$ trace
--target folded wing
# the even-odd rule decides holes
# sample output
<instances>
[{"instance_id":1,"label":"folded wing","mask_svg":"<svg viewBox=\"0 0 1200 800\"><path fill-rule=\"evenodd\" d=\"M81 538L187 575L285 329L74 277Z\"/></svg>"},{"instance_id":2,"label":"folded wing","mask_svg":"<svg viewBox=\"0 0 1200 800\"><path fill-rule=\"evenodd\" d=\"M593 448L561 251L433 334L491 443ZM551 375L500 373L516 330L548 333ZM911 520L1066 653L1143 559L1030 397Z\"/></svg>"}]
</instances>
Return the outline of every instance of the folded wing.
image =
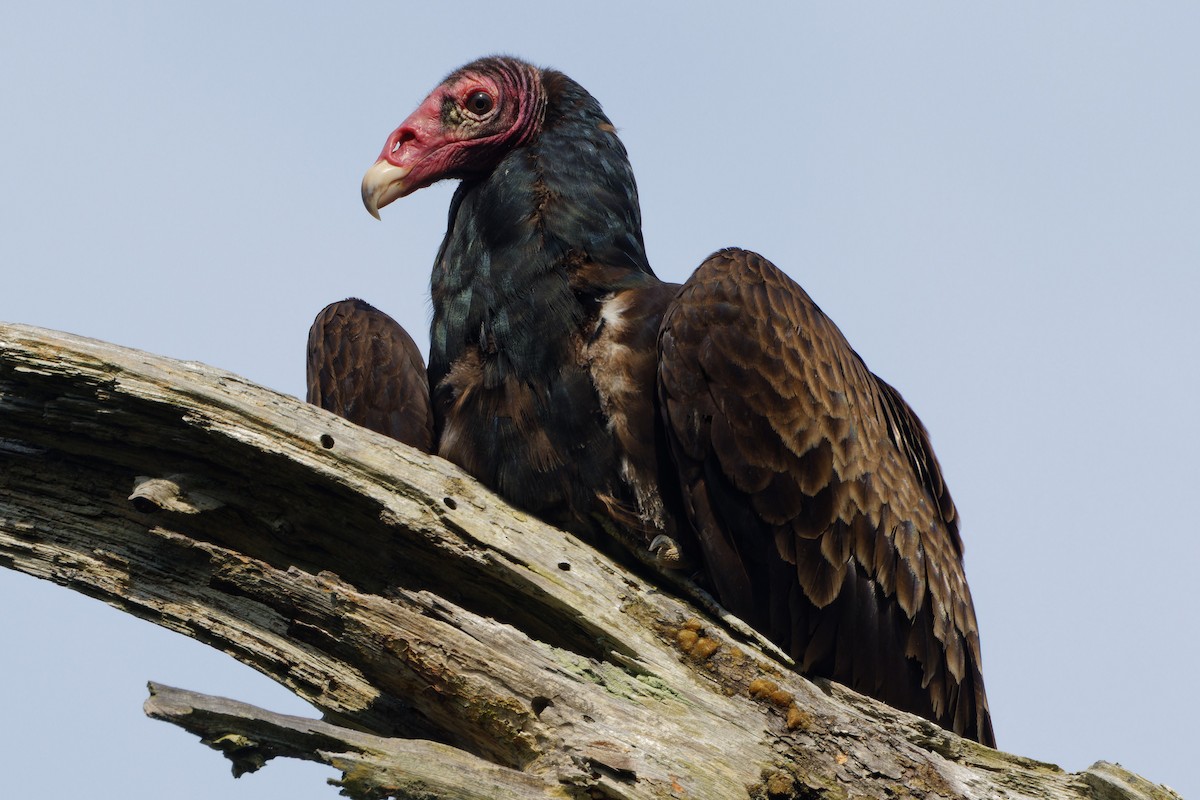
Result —
<instances>
[{"instance_id":1,"label":"folded wing","mask_svg":"<svg viewBox=\"0 0 1200 800\"><path fill-rule=\"evenodd\" d=\"M806 672L826 676L987 744L995 742L981 675L977 624L963 569L957 516L923 426L897 392L870 372L840 332L796 283L759 255L741 250L724 250L709 258L684 286L666 316L659 336L659 406L684 501L708 579L724 605L776 640Z\"/></svg>"},{"instance_id":2,"label":"folded wing","mask_svg":"<svg viewBox=\"0 0 1200 800\"><path fill-rule=\"evenodd\" d=\"M310 329L307 353L307 401L354 422L427 452L433 449L433 419L428 382L424 361L411 336L389 316L363 301L354 298L330 304L318 314Z\"/></svg>"}]
</instances>

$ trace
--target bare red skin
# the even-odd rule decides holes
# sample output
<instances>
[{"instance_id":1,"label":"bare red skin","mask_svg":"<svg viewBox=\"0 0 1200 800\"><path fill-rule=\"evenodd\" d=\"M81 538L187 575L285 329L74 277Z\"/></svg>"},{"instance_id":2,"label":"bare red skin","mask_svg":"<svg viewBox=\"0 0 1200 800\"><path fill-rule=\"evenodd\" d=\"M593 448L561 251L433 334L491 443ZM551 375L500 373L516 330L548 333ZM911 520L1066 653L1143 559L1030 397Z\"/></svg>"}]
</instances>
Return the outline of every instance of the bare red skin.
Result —
<instances>
[{"instance_id":1,"label":"bare red skin","mask_svg":"<svg viewBox=\"0 0 1200 800\"><path fill-rule=\"evenodd\" d=\"M540 129L545 103L541 72L534 67L518 62L501 61L498 69L481 70L469 65L451 75L431 93L387 139L378 159L408 170L400 198L446 178L466 178L489 171L504 154L534 137ZM477 114L468 109L468 100L479 91L485 93L494 101L491 110L483 114Z\"/></svg>"}]
</instances>

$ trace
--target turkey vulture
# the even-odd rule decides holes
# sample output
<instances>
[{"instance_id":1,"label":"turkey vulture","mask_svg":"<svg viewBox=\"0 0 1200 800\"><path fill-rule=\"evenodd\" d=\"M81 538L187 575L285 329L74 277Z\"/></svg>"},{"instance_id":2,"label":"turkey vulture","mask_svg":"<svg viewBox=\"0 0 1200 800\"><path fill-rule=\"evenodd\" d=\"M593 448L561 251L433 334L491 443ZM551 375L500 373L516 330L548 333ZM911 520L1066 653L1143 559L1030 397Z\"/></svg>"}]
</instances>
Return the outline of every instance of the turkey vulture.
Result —
<instances>
[{"instance_id":1,"label":"turkey vulture","mask_svg":"<svg viewBox=\"0 0 1200 800\"><path fill-rule=\"evenodd\" d=\"M433 318L427 384L408 337L390 330L379 313L355 300L329 307L315 323L309 350L309 400L429 450L429 440L389 427L388 407L433 415L432 451L458 464L514 504L593 541L613 536L690 569L727 609L775 640L809 674L825 676L986 744L995 743L981 673L976 619L963 570L958 518L924 427L896 390L870 372L831 320L791 278L756 253L732 248L713 254L682 287L656 279L646 258L635 182L624 146L595 98L566 75L504 56L475 61L450 74L392 134L361 185L369 213L439 180L459 179L432 277Z\"/></svg>"}]
</instances>

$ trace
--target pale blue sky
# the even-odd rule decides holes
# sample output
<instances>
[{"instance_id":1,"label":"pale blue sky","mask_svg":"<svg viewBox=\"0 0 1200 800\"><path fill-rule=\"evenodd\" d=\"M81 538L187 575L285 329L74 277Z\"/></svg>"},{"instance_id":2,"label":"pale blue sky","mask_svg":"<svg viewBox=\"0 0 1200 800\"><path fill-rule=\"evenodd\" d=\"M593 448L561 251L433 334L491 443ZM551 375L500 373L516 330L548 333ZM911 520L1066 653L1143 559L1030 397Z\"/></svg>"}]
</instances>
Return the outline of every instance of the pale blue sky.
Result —
<instances>
[{"instance_id":1,"label":"pale blue sky","mask_svg":"<svg viewBox=\"0 0 1200 800\"><path fill-rule=\"evenodd\" d=\"M730 4L549 4L69 3L8 3L0 11L0 319L52 327L232 370L280 391L302 394L305 332L314 313L331 299L360 295L402 320L425 347L429 268L442 234L451 185L440 185L393 204L378 224L360 207L358 183L389 133L448 71L477 56L502 50L567 72L597 95L620 130L639 179L648 249L660 276L681 281L712 249L735 244L760 250L805 286L875 370L901 390L927 424L964 521L968 570L982 630L984 671L1001 747L1074 770L1103 757L1200 798L1193 764L1198 697L1197 507L1200 195L1200 4L1079 2L783 4L733 12ZM178 730L141 716L147 678L303 714L304 706L230 658L54 586L0 569L0 705L0 794L47 798L335 798L320 769L279 763L234 782L223 759Z\"/></svg>"}]
</instances>

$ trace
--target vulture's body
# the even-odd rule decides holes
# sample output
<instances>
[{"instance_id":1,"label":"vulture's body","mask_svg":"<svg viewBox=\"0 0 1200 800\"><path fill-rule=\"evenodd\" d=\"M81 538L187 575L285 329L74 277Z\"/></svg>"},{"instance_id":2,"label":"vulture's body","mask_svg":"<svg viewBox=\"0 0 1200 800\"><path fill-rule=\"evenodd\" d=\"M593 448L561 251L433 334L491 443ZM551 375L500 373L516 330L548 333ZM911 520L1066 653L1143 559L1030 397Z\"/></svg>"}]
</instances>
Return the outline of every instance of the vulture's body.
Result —
<instances>
[{"instance_id":1,"label":"vulture's body","mask_svg":"<svg viewBox=\"0 0 1200 800\"><path fill-rule=\"evenodd\" d=\"M410 339L388 332L373 309L336 303L317 317L309 345L309 400L459 464L515 504L586 537L613 534L633 546L680 554L724 606L774 639L808 673L824 675L984 743L994 742L981 673L976 621L964 574L956 513L924 429L897 392L870 372L837 329L796 283L756 253L726 249L709 258L682 287L658 281L646 260L634 178L623 146L595 99L568 77L504 57L471 63L449 76L391 136L362 188L370 211L442 178L461 178L431 281L434 311L427 385L411 365L420 362ZM405 414L377 413L399 394ZM432 449L422 424L432 414ZM379 424L354 409L371 409Z\"/></svg>"}]
</instances>

